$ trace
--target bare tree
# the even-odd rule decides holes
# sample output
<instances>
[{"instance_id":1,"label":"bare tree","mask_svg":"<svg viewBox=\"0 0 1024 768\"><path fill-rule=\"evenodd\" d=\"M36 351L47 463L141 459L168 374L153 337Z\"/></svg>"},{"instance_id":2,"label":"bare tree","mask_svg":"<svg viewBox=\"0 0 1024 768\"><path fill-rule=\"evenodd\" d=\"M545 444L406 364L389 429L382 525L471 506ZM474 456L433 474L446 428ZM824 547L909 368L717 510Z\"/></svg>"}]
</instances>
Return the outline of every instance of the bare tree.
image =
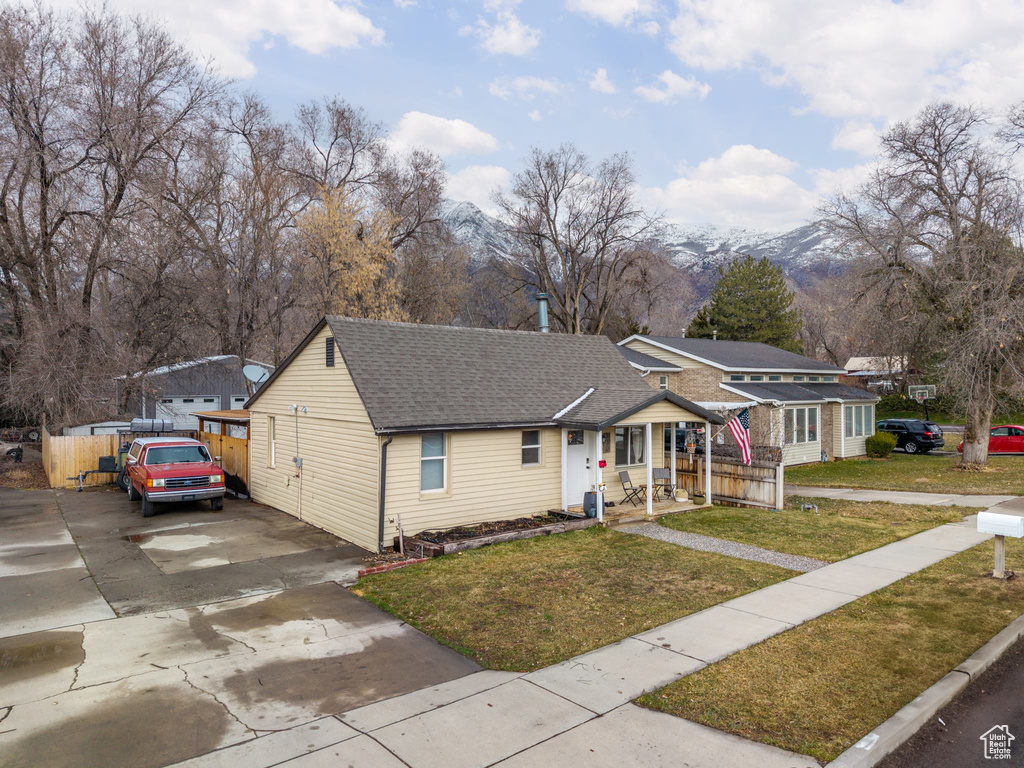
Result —
<instances>
[{"instance_id":1,"label":"bare tree","mask_svg":"<svg viewBox=\"0 0 1024 768\"><path fill-rule=\"evenodd\" d=\"M552 316L556 324L571 334L601 333L627 283L625 275L647 249L646 242L653 234L656 222L644 212L635 197L635 178L628 154L615 155L596 164L573 145L563 145L552 151L534 149L526 161L526 168L515 177L508 193L497 196L502 222L516 246L510 276L525 285L550 294Z\"/></svg>"},{"instance_id":2,"label":"bare tree","mask_svg":"<svg viewBox=\"0 0 1024 768\"><path fill-rule=\"evenodd\" d=\"M985 139L984 120L974 109L939 103L924 109L913 121L897 124L882 137L882 159L871 179L854 198L840 194L828 204L826 212L833 231L843 237L846 246L872 260L869 290L888 291L900 304L927 318L934 329L942 361L942 386L966 415L964 466L985 465L991 420L1000 386L1020 387L1024 330L1024 259L1020 246L1022 216L1021 187L1004 148Z\"/></svg>"}]
</instances>

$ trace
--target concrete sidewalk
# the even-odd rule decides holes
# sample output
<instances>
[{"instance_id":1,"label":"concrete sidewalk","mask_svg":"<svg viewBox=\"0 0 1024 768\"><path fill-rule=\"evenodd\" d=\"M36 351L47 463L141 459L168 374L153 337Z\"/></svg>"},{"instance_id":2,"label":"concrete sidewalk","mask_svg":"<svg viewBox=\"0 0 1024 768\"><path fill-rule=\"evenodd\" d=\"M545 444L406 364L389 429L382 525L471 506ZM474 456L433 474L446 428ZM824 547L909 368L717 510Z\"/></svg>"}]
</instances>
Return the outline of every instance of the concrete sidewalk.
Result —
<instances>
[{"instance_id":1,"label":"concrete sidewalk","mask_svg":"<svg viewBox=\"0 0 1024 768\"><path fill-rule=\"evenodd\" d=\"M345 760L356 766L413 766L417 768L481 768L497 764L514 767L574 764L580 768L629 765L663 768L682 765L722 768L757 765L767 768L819 765L813 759L735 737L673 717L633 706L630 702L641 694L665 685L765 639L831 611L989 538L964 524L948 524L748 594L567 661L524 675L482 671L452 682L342 713L338 719L353 730L344 741L280 764L293 768L334 765ZM181 765L191 768L213 768L244 764L264 768L281 762L253 762L251 741Z\"/></svg>"},{"instance_id":2,"label":"concrete sidewalk","mask_svg":"<svg viewBox=\"0 0 1024 768\"><path fill-rule=\"evenodd\" d=\"M794 485L787 484L784 491L787 496L798 496L841 499L853 501L870 502L881 501L904 504L978 507L987 509L998 506L1001 513L1024 515L1024 497L1008 495L982 495L929 493L843 488L834 488Z\"/></svg>"}]
</instances>

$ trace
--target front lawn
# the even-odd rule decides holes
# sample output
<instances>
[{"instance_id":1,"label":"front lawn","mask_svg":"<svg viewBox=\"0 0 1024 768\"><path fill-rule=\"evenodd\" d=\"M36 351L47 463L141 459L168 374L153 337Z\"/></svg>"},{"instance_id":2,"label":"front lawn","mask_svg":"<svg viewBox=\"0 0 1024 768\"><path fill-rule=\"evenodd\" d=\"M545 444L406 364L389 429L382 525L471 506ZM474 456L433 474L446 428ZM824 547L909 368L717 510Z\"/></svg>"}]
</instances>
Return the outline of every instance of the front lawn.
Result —
<instances>
[{"instance_id":1,"label":"front lawn","mask_svg":"<svg viewBox=\"0 0 1024 768\"><path fill-rule=\"evenodd\" d=\"M983 575L992 570L993 544L988 541L828 614L763 642L638 699L638 704L829 762L949 672L1024 611L1024 578L1001 582ZM1007 540L1007 565L1024 571L1024 541Z\"/></svg>"},{"instance_id":2,"label":"front lawn","mask_svg":"<svg viewBox=\"0 0 1024 768\"><path fill-rule=\"evenodd\" d=\"M786 510L759 510L718 506L673 514L662 518L661 524L672 529L736 541L782 552L834 562L906 537L947 522L956 522L974 511L967 508L896 504L885 502L874 503L818 498L788 497ZM817 504L819 512L799 510L804 502Z\"/></svg>"},{"instance_id":3,"label":"front lawn","mask_svg":"<svg viewBox=\"0 0 1024 768\"><path fill-rule=\"evenodd\" d=\"M494 545L363 578L353 591L488 668L528 672L570 658L795 575L791 570L689 549L672 544L600 528Z\"/></svg>"},{"instance_id":4,"label":"front lawn","mask_svg":"<svg viewBox=\"0 0 1024 768\"><path fill-rule=\"evenodd\" d=\"M888 459L851 459L786 468L785 476L786 482L799 485L964 494L1000 494L1017 495L1024 494L1024 457L1002 456L990 457L988 469L980 471L963 471L954 468L954 456L892 454Z\"/></svg>"}]
</instances>

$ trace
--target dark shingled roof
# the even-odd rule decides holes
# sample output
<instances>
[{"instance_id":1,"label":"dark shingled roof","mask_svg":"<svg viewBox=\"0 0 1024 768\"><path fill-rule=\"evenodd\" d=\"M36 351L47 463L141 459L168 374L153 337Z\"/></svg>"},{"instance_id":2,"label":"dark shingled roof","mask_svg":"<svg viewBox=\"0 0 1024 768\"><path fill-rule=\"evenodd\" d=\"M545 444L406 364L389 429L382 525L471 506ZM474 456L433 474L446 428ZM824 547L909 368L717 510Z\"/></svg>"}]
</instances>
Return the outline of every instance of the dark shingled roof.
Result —
<instances>
[{"instance_id":1,"label":"dark shingled roof","mask_svg":"<svg viewBox=\"0 0 1024 768\"><path fill-rule=\"evenodd\" d=\"M668 392L653 390L606 337L424 325L327 316L326 321L377 432L427 429L556 424L598 428L616 417L662 399L669 399L700 417L719 422L720 418ZM562 418L554 418L593 387L595 391Z\"/></svg>"},{"instance_id":2,"label":"dark shingled roof","mask_svg":"<svg viewBox=\"0 0 1024 768\"><path fill-rule=\"evenodd\" d=\"M757 399L784 402L800 402L830 400L877 400L876 396L864 390L836 383L746 382L727 382L726 386L737 390Z\"/></svg>"},{"instance_id":3,"label":"dark shingled roof","mask_svg":"<svg viewBox=\"0 0 1024 768\"><path fill-rule=\"evenodd\" d=\"M620 353L631 363L641 366L646 369L653 369L679 371L683 369L668 362L629 348L624 346L618 346Z\"/></svg>"},{"instance_id":4,"label":"dark shingled roof","mask_svg":"<svg viewBox=\"0 0 1024 768\"><path fill-rule=\"evenodd\" d=\"M835 373L844 373L843 369L762 343L662 336L640 335L639 339L646 339L711 362L729 369L741 370L816 371Z\"/></svg>"}]
</instances>

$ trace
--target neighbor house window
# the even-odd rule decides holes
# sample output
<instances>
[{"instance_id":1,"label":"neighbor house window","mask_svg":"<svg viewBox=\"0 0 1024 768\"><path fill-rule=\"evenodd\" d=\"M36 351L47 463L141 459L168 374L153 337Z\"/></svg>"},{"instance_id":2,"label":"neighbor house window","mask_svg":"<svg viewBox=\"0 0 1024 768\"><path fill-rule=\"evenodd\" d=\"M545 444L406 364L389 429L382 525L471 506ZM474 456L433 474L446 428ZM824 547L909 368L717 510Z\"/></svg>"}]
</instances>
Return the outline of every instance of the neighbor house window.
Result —
<instances>
[{"instance_id":1,"label":"neighbor house window","mask_svg":"<svg viewBox=\"0 0 1024 768\"><path fill-rule=\"evenodd\" d=\"M729 378L730 381L745 381L745 375L741 374L732 374Z\"/></svg>"},{"instance_id":2,"label":"neighbor house window","mask_svg":"<svg viewBox=\"0 0 1024 768\"><path fill-rule=\"evenodd\" d=\"M325 358L325 363L326 367L335 367L335 346L333 337L329 337L326 339Z\"/></svg>"},{"instance_id":3,"label":"neighbor house window","mask_svg":"<svg viewBox=\"0 0 1024 768\"><path fill-rule=\"evenodd\" d=\"M835 382L836 378L832 375L822 376L822 381L825 382Z\"/></svg>"},{"instance_id":4,"label":"neighbor house window","mask_svg":"<svg viewBox=\"0 0 1024 768\"><path fill-rule=\"evenodd\" d=\"M752 382L759 382L764 381L764 376L762 375L750 375L749 380Z\"/></svg>"},{"instance_id":5,"label":"neighbor house window","mask_svg":"<svg viewBox=\"0 0 1024 768\"><path fill-rule=\"evenodd\" d=\"M844 409L844 433L847 438L869 436L874 433L873 413L874 405L847 405Z\"/></svg>"},{"instance_id":6,"label":"neighbor house window","mask_svg":"<svg viewBox=\"0 0 1024 768\"><path fill-rule=\"evenodd\" d=\"M777 382L782 381L782 376L780 375L769 375L768 380L771 382Z\"/></svg>"},{"instance_id":7,"label":"neighbor house window","mask_svg":"<svg viewBox=\"0 0 1024 768\"><path fill-rule=\"evenodd\" d=\"M816 382L820 381L820 377L818 376L809 376L808 381L812 382Z\"/></svg>"},{"instance_id":8,"label":"neighbor house window","mask_svg":"<svg viewBox=\"0 0 1024 768\"><path fill-rule=\"evenodd\" d=\"M785 438L786 444L798 444L818 442L818 408L814 406L806 407L787 408L784 413L785 427Z\"/></svg>"},{"instance_id":9,"label":"neighbor house window","mask_svg":"<svg viewBox=\"0 0 1024 768\"><path fill-rule=\"evenodd\" d=\"M668 390L668 377L664 375L659 377L659 388L662 390Z\"/></svg>"},{"instance_id":10,"label":"neighbor house window","mask_svg":"<svg viewBox=\"0 0 1024 768\"><path fill-rule=\"evenodd\" d=\"M276 441L275 416L268 416L267 421L267 466L273 469L276 465Z\"/></svg>"},{"instance_id":11,"label":"neighbor house window","mask_svg":"<svg viewBox=\"0 0 1024 768\"><path fill-rule=\"evenodd\" d=\"M645 428L641 426L632 426L628 427L616 427L615 432L615 440L616 466L622 466L636 465L645 463L644 447L645 443Z\"/></svg>"},{"instance_id":12,"label":"neighbor house window","mask_svg":"<svg viewBox=\"0 0 1024 768\"><path fill-rule=\"evenodd\" d=\"M448 436L444 433L433 433L421 435L421 491L433 491L444 490L446 486L447 464L446 445Z\"/></svg>"},{"instance_id":13,"label":"neighbor house window","mask_svg":"<svg viewBox=\"0 0 1024 768\"><path fill-rule=\"evenodd\" d=\"M524 466L531 465L539 465L541 462L541 434L540 430L528 430L522 432L522 463Z\"/></svg>"},{"instance_id":14,"label":"neighbor house window","mask_svg":"<svg viewBox=\"0 0 1024 768\"><path fill-rule=\"evenodd\" d=\"M805 380L805 377L802 375L794 375L792 380L795 382L801 382Z\"/></svg>"}]
</instances>

